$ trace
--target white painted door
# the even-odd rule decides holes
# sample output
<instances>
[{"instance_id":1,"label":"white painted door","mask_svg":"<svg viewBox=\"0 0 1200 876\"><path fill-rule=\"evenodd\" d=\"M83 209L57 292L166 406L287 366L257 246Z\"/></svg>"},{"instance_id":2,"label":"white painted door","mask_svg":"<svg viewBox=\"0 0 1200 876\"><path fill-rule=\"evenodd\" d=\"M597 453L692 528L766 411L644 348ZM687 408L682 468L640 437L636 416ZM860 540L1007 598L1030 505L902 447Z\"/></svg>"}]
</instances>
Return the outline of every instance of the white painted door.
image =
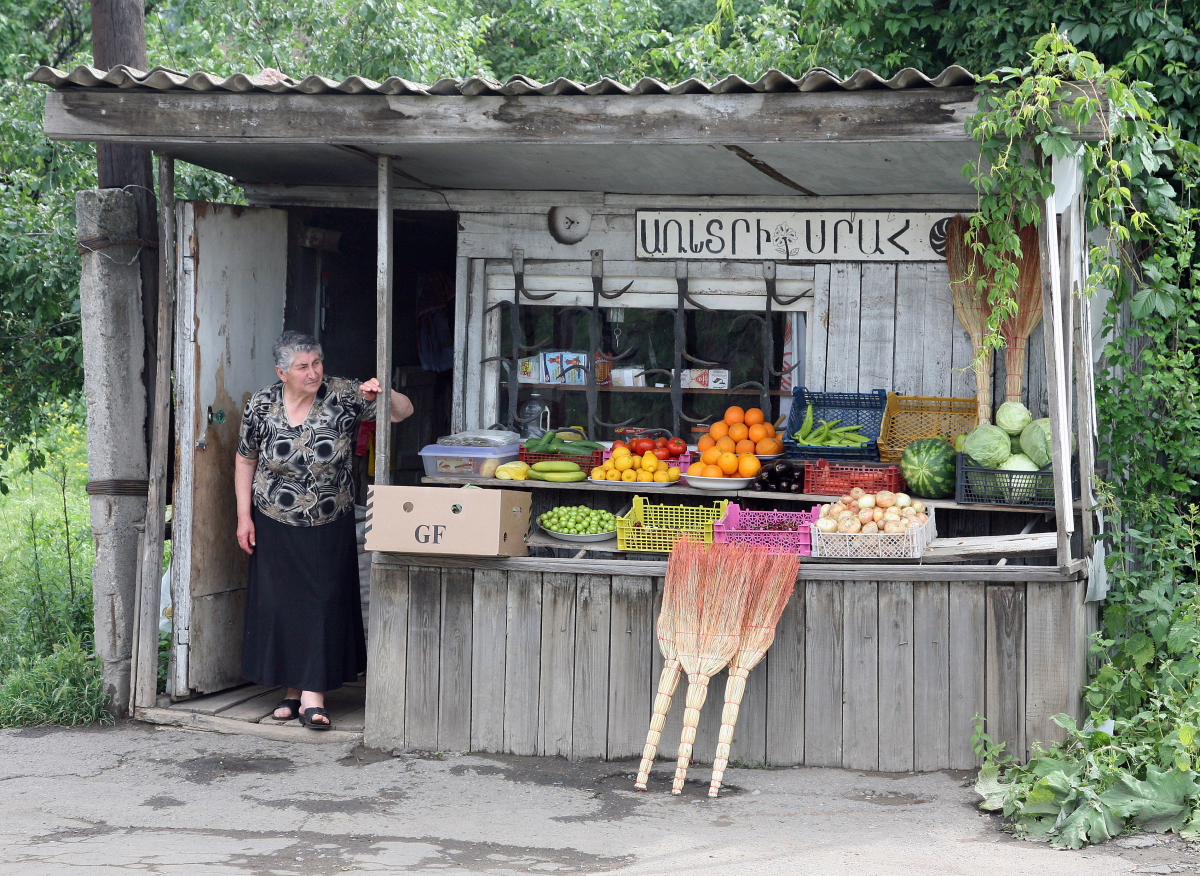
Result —
<instances>
[{"instance_id":1,"label":"white painted door","mask_svg":"<svg viewBox=\"0 0 1200 876\"><path fill-rule=\"evenodd\" d=\"M283 326L286 275L287 215L281 210L186 202L179 204L178 294L175 345L177 464L173 512L173 688L176 696L221 690L240 683L247 557L237 545L233 470L242 410L249 394L275 380L271 349Z\"/></svg>"}]
</instances>

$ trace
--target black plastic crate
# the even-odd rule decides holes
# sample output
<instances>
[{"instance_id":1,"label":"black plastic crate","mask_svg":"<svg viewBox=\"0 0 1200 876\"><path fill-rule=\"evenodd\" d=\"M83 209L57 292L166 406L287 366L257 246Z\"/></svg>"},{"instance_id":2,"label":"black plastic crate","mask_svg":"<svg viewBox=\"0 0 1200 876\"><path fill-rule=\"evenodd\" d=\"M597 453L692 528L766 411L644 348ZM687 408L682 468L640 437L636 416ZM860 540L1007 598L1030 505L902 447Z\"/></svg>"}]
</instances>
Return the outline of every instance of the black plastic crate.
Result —
<instances>
[{"instance_id":1,"label":"black plastic crate","mask_svg":"<svg viewBox=\"0 0 1200 876\"><path fill-rule=\"evenodd\" d=\"M812 392L803 387L796 387L793 392L793 401L785 431L784 442L787 458L809 460L826 459L832 461L857 460L878 462L880 458L878 443L887 402L887 392L881 388L868 393L842 393ZM872 438L869 443L856 447L807 446L798 444L791 436L800 429L810 403L814 405L814 422L839 420L839 427L860 425L864 428L858 433Z\"/></svg>"},{"instance_id":2,"label":"black plastic crate","mask_svg":"<svg viewBox=\"0 0 1200 876\"><path fill-rule=\"evenodd\" d=\"M986 468L965 453L957 454L956 473L956 503L961 504L975 504L1054 509L1055 505L1054 478L1052 465L1033 472L1010 471ZM1078 456L1071 459L1072 475L1072 494L1074 499L1078 499L1080 495Z\"/></svg>"}]
</instances>

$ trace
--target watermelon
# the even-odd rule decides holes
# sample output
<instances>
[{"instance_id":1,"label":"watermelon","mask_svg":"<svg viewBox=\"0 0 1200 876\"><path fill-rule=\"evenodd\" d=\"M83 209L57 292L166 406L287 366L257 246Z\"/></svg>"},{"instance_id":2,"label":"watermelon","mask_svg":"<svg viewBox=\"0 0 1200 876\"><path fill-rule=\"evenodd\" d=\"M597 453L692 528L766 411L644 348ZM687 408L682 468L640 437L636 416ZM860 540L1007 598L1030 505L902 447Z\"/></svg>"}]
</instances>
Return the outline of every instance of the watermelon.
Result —
<instances>
[{"instance_id":1,"label":"watermelon","mask_svg":"<svg viewBox=\"0 0 1200 876\"><path fill-rule=\"evenodd\" d=\"M944 498L954 494L956 481L956 453L952 445L940 437L912 441L905 450L900 461L901 471L911 493L922 498Z\"/></svg>"}]
</instances>

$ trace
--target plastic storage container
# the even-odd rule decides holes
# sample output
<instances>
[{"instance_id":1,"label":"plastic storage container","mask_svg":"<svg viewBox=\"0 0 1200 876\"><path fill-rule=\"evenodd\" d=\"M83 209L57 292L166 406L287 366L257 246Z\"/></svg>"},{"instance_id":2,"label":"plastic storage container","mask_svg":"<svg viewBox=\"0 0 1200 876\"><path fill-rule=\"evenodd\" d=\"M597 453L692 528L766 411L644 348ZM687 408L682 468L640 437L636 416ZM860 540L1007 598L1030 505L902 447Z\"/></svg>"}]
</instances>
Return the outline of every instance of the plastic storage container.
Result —
<instances>
[{"instance_id":1,"label":"plastic storage container","mask_svg":"<svg viewBox=\"0 0 1200 876\"><path fill-rule=\"evenodd\" d=\"M1032 472L991 469L980 466L976 461L965 453L958 453L957 458L956 500L958 504L968 505L975 504L1055 509L1054 473L1051 465ZM1071 459L1072 471L1072 498L1077 499L1081 496L1078 469L1078 456Z\"/></svg>"},{"instance_id":2,"label":"plastic storage container","mask_svg":"<svg viewBox=\"0 0 1200 876\"><path fill-rule=\"evenodd\" d=\"M503 447L474 447L452 446L434 444L425 446L418 452L424 462L426 477L456 477L469 476L492 477L499 466L505 463L517 460L519 456L520 444L514 444Z\"/></svg>"},{"instance_id":3,"label":"plastic storage container","mask_svg":"<svg viewBox=\"0 0 1200 876\"><path fill-rule=\"evenodd\" d=\"M906 492L906 486L899 466L892 464L862 463L832 463L825 459L804 461L804 489L806 493L825 496L842 496L857 486L870 494L885 490L896 492Z\"/></svg>"},{"instance_id":4,"label":"plastic storage container","mask_svg":"<svg viewBox=\"0 0 1200 876\"><path fill-rule=\"evenodd\" d=\"M763 546L771 553L791 553L806 557L812 554L812 525L819 516L820 506L815 507L809 511L792 512L786 511L755 511L741 508L738 503L731 503L726 510L725 516L714 523L714 538L717 543L739 543Z\"/></svg>"},{"instance_id":5,"label":"plastic storage container","mask_svg":"<svg viewBox=\"0 0 1200 876\"><path fill-rule=\"evenodd\" d=\"M909 559L919 559L936 536L935 511L930 506L927 510L928 518L924 524L913 526L901 533L823 533L814 526L812 556L830 558Z\"/></svg>"},{"instance_id":6,"label":"plastic storage container","mask_svg":"<svg viewBox=\"0 0 1200 876\"><path fill-rule=\"evenodd\" d=\"M907 445L916 440L940 436L952 444L957 435L968 433L978 425L976 398L924 397L907 396L891 393L888 398L879 444L881 461L892 463L899 462Z\"/></svg>"},{"instance_id":7,"label":"plastic storage container","mask_svg":"<svg viewBox=\"0 0 1200 876\"><path fill-rule=\"evenodd\" d=\"M879 438L888 395L882 388L868 393L840 393L810 392L803 386L793 390L793 400L785 432L784 442L787 459L814 459L879 461ZM814 422L839 420L839 427L858 425L864 426L858 433L871 439L869 443L856 447L811 446L798 444L792 437L800 429L810 403L814 405Z\"/></svg>"},{"instance_id":8,"label":"plastic storage container","mask_svg":"<svg viewBox=\"0 0 1200 876\"><path fill-rule=\"evenodd\" d=\"M669 553L680 538L689 536L710 545L714 539L713 523L725 515L729 500L719 500L710 507L699 507L651 504L642 496L635 496L629 513L617 517L618 549L622 551L640 551Z\"/></svg>"}]
</instances>

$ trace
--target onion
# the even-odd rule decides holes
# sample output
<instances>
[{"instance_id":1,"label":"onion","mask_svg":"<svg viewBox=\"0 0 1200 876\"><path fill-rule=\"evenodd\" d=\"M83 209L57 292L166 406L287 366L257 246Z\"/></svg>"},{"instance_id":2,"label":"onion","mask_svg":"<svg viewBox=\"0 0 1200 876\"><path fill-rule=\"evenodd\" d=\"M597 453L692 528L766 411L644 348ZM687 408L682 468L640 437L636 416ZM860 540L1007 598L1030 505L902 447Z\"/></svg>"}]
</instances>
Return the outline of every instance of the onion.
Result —
<instances>
[{"instance_id":1,"label":"onion","mask_svg":"<svg viewBox=\"0 0 1200 876\"><path fill-rule=\"evenodd\" d=\"M840 501L829 506L829 516L836 518L846 511L848 506Z\"/></svg>"},{"instance_id":2,"label":"onion","mask_svg":"<svg viewBox=\"0 0 1200 876\"><path fill-rule=\"evenodd\" d=\"M877 505L884 508L891 507L896 504L896 494L887 490L883 490L876 493L874 498Z\"/></svg>"},{"instance_id":3,"label":"onion","mask_svg":"<svg viewBox=\"0 0 1200 876\"><path fill-rule=\"evenodd\" d=\"M849 506L854 504L854 498L847 494L841 497L839 501L843 504Z\"/></svg>"},{"instance_id":4,"label":"onion","mask_svg":"<svg viewBox=\"0 0 1200 876\"><path fill-rule=\"evenodd\" d=\"M883 519L885 513L885 509L881 508L877 506L877 507L873 509L873 521L877 523Z\"/></svg>"},{"instance_id":5,"label":"onion","mask_svg":"<svg viewBox=\"0 0 1200 876\"><path fill-rule=\"evenodd\" d=\"M920 524L924 524L929 520L928 515L923 512L917 514L915 520Z\"/></svg>"},{"instance_id":6,"label":"onion","mask_svg":"<svg viewBox=\"0 0 1200 876\"><path fill-rule=\"evenodd\" d=\"M857 499L857 504L860 509L866 509L875 507L877 501L873 495L865 494Z\"/></svg>"},{"instance_id":7,"label":"onion","mask_svg":"<svg viewBox=\"0 0 1200 876\"><path fill-rule=\"evenodd\" d=\"M866 495L866 491L860 487L853 487L849 492L850 497L857 500L861 498Z\"/></svg>"},{"instance_id":8,"label":"onion","mask_svg":"<svg viewBox=\"0 0 1200 876\"><path fill-rule=\"evenodd\" d=\"M899 520L889 520L885 522L883 529L884 533L891 534L896 534L904 532L904 527Z\"/></svg>"},{"instance_id":9,"label":"onion","mask_svg":"<svg viewBox=\"0 0 1200 876\"><path fill-rule=\"evenodd\" d=\"M895 505L898 507L905 507L911 504L913 500L911 498L908 494L901 492L897 492L895 495Z\"/></svg>"},{"instance_id":10,"label":"onion","mask_svg":"<svg viewBox=\"0 0 1200 876\"><path fill-rule=\"evenodd\" d=\"M823 533L832 533L837 531L838 527L837 521L829 517L819 518L816 525L819 531Z\"/></svg>"},{"instance_id":11,"label":"onion","mask_svg":"<svg viewBox=\"0 0 1200 876\"><path fill-rule=\"evenodd\" d=\"M830 516L832 506L829 504L824 504L819 507L821 508L819 516L822 518Z\"/></svg>"},{"instance_id":12,"label":"onion","mask_svg":"<svg viewBox=\"0 0 1200 876\"><path fill-rule=\"evenodd\" d=\"M862 525L857 518L848 517L838 521L838 533L856 533L861 531Z\"/></svg>"},{"instance_id":13,"label":"onion","mask_svg":"<svg viewBox=\"0 0 1200 876\"><path fill-rule=\"evenodd\" d=\"M925 503L920 500L913 500L911 505L918 513L926 511Z\"/></svg>"},{"instance_id":14,"label":"onion","mask_svg":"<svg viewBox=\"0 0 1200 876\"><path fill-rule=\"evenodd\" d=\"M901 518L901 514L893 507L885 510L883 517L883 521L899 521Z\"/></svg>"},{"instance_id":15,"label":"onion","mask_svg":"<svg viewBox=\"0 0 1200 876\"><path fill-rule=\"evenodd\" d=\"M916 516L919 512L915 510L911 505L901 510L900 514L902 518L912 518Z\"/></svg>"},{"instance_id":16,"label":"onion","mask_svg":"<svg viewBox=\"0 0 1200 876\"><path fill-rule=\"evenodd\" d=\"M858 512L858 518L861 523L865 524L874 522L874 509L864 508Z\"/></svg>"},{"instance_id":17,"label":"onion","mask_svg":"<svg viewBox=\"0 0 1200 876\"><path fill-rule=\"evenodd\" d=\"M862 525L862 533L867 534L876 534L880 531L877 523L872 521Z\"/></svg>"}]
</instances>

